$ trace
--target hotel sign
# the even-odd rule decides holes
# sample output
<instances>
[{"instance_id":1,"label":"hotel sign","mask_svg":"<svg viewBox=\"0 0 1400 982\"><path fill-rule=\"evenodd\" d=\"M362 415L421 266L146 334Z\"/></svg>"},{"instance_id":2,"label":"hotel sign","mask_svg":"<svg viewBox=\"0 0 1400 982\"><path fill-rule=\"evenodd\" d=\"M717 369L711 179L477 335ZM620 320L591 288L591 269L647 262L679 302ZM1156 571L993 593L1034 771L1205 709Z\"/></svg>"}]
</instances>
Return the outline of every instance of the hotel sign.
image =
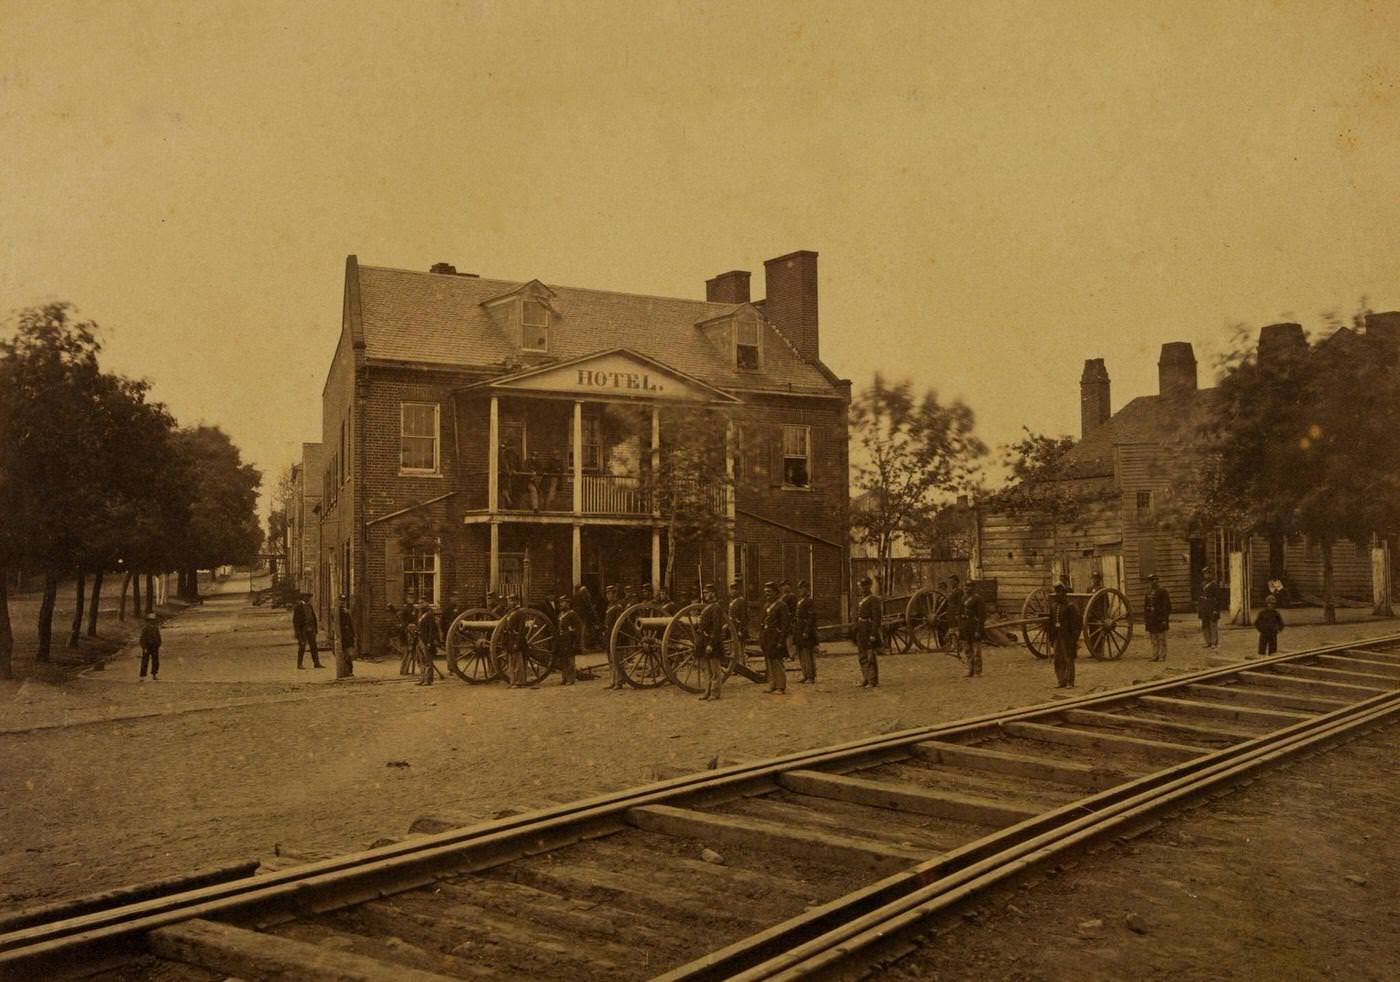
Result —
<instances>
[{"instance_id":1,"label":"hotel sign","mask_svg":"<svg viewBox=\"0 0 1400 982\"><path fill-rule=\"evenodd\" d=\"M508 389L555 392L607 398L632 398L648 400L712 402L726 398L723 393L667 371L664 366L639 360L624 352L615 351L570 364L547 368L500 384L499 388Z\"/></svg>"}]
</instances>

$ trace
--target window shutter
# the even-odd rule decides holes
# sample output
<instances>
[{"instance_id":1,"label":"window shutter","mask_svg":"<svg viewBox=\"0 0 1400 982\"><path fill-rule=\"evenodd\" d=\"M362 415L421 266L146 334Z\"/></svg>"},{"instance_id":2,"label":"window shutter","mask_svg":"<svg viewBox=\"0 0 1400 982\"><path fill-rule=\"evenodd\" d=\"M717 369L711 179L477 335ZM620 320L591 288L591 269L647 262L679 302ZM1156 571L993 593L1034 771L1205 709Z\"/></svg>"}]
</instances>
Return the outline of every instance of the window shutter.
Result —
<instances>
[{"instance_id":1,"label":"window shutter","mask_svg":"<svg viewBox=\"0 0 1400 982\"><path fill-rule=\"evenodd\" d=\"M397 607L403 604L403 574L400 541L391 534L385 541L385 603Z\"/></svg>"},{"instance_id":2,"label":"window shutter","mask_svg":"<svg viewBox=\"0 0 1400 982\"><path fill-rule=\"evenodd\" d=\"M783 428L780 424L772 430L769 441L770 451L770 467L769 474L770 484L776 487L784 484L783 438L784 434Z\"/></svg>"}]
</instances>

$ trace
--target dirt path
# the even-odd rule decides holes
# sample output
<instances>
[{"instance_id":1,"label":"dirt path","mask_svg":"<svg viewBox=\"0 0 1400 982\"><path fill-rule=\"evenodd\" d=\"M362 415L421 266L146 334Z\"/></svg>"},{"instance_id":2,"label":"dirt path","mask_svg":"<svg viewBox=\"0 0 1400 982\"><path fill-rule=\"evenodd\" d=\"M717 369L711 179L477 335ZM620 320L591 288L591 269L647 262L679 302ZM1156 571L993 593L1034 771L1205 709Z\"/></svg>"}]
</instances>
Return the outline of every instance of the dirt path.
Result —
<instances>
[{"instance_id":1,"label":"dirt path","mask_svg":"<svg viewBox=\"0 0 1400 982\"><path fill-rule=\"evenodd\" d=\"M206 865L269 856L276 845L310 853L358 849L384 835L401 834L419 814L487 816L499 809L571 799L652 780L653 764L700 770L716 753L778 754L898 729L1048 701L1056 695L1050 667L1016 648L989 651L982 679L963 679L958 662L937 653L886 658L879 691L861 690L853 656L822 658L817 686L792 685L786 698L767 697L752 683L731 683L722 702L702 704L673 689L609 692L601 682L520 691L448 681L426 689L396 680L396 665L359 663L356 675L395 681L334 684L328 672L296 671L287 611L267 611L227 597L186 613L168 624L160 684L137 684L134 658L118 658L104 672L64 685L10 684L0 690L0 730L68 721L84 724L0 735L0 908L26 906ZM1150 664L1138 642L1120 663L1081 662L1079 693L1203 667L1203 653L1184 623L1166 667ZM1298 627L1285 636L1291 646L1396 632L1395 622L1364 621L1327 628ZM1253 646L1252 632L1225 632L1223 651Z\"/></svg>"}]
</instances>

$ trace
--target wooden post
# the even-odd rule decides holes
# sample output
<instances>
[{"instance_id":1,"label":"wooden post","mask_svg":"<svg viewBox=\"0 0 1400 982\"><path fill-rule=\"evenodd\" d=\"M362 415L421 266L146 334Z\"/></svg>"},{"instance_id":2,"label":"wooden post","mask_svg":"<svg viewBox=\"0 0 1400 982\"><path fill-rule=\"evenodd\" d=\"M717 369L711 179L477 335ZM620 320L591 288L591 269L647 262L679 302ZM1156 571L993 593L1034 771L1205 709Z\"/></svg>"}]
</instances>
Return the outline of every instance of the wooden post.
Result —
<instances>
[{"instance_id":1,"label":"wooden post","mask_svg":"<svg viewBox=\"0 0 1400 982\"><path fill-rule=\"evenodd\" d=\"M582 408L582 401L574 400L573 407L572 438L573 456L573 510L576 515L582 514L583 508L583 473ZM575 545L575 583L579 582L578 549ZM578 542L578 527L575 525L575 542Z\"/></svg>"},{"instance_id":2,"label":"wooden post","mask_svg":"<svg viewBox=\"0 0 1400 982\"><path fill-rule=\"evenodd\" d=\"M571 586L576 587L582 582L581 528L580 524L575 524L572 528L572 560L571 564L572 578Z\"/></svg>"},{"instance_id":3,"label":"wooden post","mask_svg":"<svg viewBox=\"0 0 1400 982\"><path fill-rule=\"evenodd\" d=\"M1229 552L1229 579L1230 601L1229 622L1234 625L1249 626L1252 622L1250 614L1250 588L1248 572L1249 557L1247 539L1239 549Z\"/></svg>"},{"instance_id":4,"label":"wooden post","mask_svg":"<svg viewBox=\"0 0 1400 982\"><path fill-rule=\"evenodd\" d=\"M489 552L489 583L488 590L499 593L500 589L500 579L499 572L500 568L499 525L493 520L489 526L490 537Z\"/></svg>"},{"instance_id":5,"label":"wooden post","mask_svg":"<svg viewBox=\"0 0 1400 982\"><path fill-rule=\"evenodd\" d=\"M498 509L499 483L499 417L498 396L492 395L490 400L488 438L488 511L494 516ZM493 573L492 580L492 589L495 589Z\"/></svg>"},{"instance_id":6,"label":"wooden post","mask_svg":"<svg viewBox=\"0 0 1400 982\"><path fill-rule=\"evenodd\" d=\"M1378 536L1371 550L1372 577L1374 609L1373 613L1377 616L1389 617L1394 615L1392 602L1391 557L1389 543L1384 537Z\"/></svg>"}]
</instances>

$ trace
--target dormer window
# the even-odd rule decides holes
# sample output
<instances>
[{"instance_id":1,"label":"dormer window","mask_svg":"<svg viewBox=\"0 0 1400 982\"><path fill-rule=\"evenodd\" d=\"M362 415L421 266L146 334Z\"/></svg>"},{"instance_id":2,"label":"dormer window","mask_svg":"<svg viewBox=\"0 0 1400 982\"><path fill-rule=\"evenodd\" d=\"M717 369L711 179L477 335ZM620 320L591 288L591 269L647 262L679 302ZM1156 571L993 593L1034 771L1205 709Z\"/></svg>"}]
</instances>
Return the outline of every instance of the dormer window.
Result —
<instances>
[{"instance_id":1,"label":"dormer window","mask_svg":"<svg viewBox=\"0 0 1400 982\"><path fill-rule=\"evenodd\" d=\"M523 299L521 303L521 346L523 350L547 352L549 345L550 311L547 304L539 300Z\"/></svg>"},{"instance_id":2,"label":"dormer window","mask_svg":"<svg viewBox=\"0 0 1400 982\"><path fill-rule=\"evenodd\" d=\"M758 371L761 366L761 335L757 318L751 315L735 317L734 324L735 364L739 370Z\"/></svg>"}]
</instances>

